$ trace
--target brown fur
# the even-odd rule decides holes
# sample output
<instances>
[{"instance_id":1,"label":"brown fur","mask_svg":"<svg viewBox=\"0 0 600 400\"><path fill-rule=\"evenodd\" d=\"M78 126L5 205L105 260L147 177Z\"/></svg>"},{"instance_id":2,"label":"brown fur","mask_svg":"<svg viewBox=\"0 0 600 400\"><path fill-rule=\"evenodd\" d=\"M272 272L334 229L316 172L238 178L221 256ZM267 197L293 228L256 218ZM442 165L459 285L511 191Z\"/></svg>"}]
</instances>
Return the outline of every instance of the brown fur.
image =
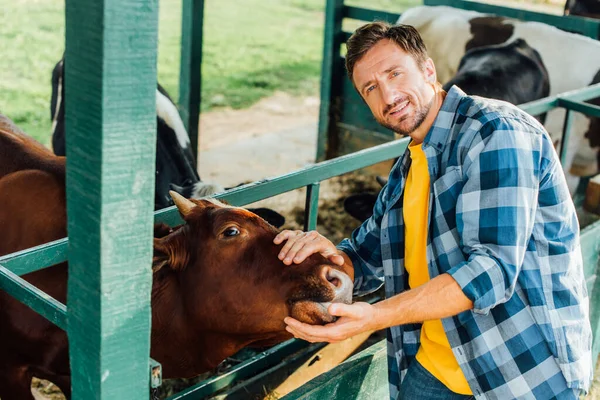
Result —
<instances>
[{"instance_id":1,"label":"brown fur","mask_svg":"<svg viewBox=\"0 0 600 400\"><path fill-rule=\"evenodd\" d=\"M311 323L329 322L328 317L314 304L333 300L334 289L324 273L329 268L340 269L316 254L301 265L286 266L276 258L280 248L272 243L277 231L257 216L245 210L207 201L195 201L196 207L185 217L186 225L173 229L160 225L155 230L153 266L151 356L162 364L164 377L192 377L215 367L224 359L245 346L274 344L289 338L282 320L289 315ZM0 116L0 170L0 226L3 232L0 249L2 255L64 237L66 233L64 174L64 158L57 157L9 124L10 120ZM33 400L30 390L31 376L51 380L70 397L70 375L67 336L63 331L0 290L0 399ZM64 263L23 276L25 279L61 302L66 301L67 265ZM234 226L241 234L228 236ZM346 272L352 277L351 267L345 266Z\"/></svg>"}]
</instances>

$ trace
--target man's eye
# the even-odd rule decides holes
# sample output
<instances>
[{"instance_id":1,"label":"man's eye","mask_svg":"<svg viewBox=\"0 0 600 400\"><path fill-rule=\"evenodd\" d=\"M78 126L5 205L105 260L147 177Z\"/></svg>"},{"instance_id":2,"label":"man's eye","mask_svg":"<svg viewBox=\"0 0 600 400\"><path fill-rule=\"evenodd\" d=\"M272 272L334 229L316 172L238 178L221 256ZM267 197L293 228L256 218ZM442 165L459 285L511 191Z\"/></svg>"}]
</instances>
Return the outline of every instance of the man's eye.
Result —
<instances>
[{"instance_id":1,"label":"man's eye","mask_svg":"<svg viewBox=\"0 0 600 400\"><path fill-rule=\"evenodd\" d=\"M393 72L392 73L392 77L395 77L400 75L400 73L401 72L395 71Z\"/></svg>"},{"instance_id":2,"label":"man's eye","mask_svg":"<svg viewBox=\"0 0 600 400\"><path fill-rule=\"evenodd\" d=\"M240 233L239 229L235 227L228 227L223 233L224 236L227 237L231 237L239 235Z\"/></svg>"},{"instance_id":3,"label":"man's eye","mask_svg":"<svg viewBox=\"0 0 600 400\"><path fill-rule=\"evenodd\" d=\"M366 91L366 93L368 93L375 89L375 87L377 86L373 85L369 87L368 87Z\"/></svg>"}]
</instances>

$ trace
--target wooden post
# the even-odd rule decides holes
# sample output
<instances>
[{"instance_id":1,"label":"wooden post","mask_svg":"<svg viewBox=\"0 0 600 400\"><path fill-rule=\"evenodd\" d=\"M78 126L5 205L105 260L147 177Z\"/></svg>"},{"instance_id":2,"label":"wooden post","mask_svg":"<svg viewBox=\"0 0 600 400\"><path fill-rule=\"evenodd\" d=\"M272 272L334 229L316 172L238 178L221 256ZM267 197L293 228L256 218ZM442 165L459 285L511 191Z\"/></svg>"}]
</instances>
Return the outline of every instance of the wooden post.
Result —
<instances>
[{"instance_id":1,"label":"wooden post","mask_svg":"<svg viewBox=\"0 0 600 400\"><path fill-rule=\"evenodd\" d=\"M152 238L156 129L156 61L158 14L158 2L154 0L66 0L66 100L67 188L69 248L69 269L67 318L74 399L149 399L149 351Z\"/></svg>"},{"instance_id":2,"label":"wooden post","mask_svg":"<svg viewBox=\"0 0 600 400\"><path fill-rule=\"evenodd\" d=\"M182 9L181 59L180 70L179 97L179 108L181 116L189 135L192 151L196 161L196 169L198 164L199 126L201 99L201 65L202 61L203 33L204 0L183 0Z\"/></svg>"}]
</instances>

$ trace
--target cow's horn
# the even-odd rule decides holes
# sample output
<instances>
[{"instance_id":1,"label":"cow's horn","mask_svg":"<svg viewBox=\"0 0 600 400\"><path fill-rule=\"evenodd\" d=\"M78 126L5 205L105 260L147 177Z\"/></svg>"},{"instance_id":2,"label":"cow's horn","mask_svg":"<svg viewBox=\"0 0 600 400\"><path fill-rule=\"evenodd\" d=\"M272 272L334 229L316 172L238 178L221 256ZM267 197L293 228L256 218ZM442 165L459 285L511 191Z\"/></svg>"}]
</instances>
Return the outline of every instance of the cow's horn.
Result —
<instances>
[{"instance_id":1,"label":"cow's horn","mask_svg":"<svg viewBox=\"0 0 600 400\"><path fill-rule=\"evenodd\" d=\"M169 193L179 211L183 217L187 217L194 207L197 205L176 192L171 190Z\"/></svg>"}]
</instances>

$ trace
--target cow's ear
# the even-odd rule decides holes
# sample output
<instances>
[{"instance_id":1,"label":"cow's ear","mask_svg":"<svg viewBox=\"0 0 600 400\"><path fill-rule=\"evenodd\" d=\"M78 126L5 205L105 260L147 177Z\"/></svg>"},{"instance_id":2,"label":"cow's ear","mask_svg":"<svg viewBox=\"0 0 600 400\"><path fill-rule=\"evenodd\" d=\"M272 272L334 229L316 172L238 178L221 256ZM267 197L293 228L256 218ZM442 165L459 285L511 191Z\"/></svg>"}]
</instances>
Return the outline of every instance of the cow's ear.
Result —
<instances>
[{"instance_id":1,"label":"cow's ear","mask_svg":"<svg viewBox=\"0 0 600 400\"><path fill-rule=\"evenodd\" d=\"M154 239L153 251L152 270L154 274L165 267L174 270L183 270L187 264L189 259L187 250L185 244L185 235L182 228L165 237Z\"/></svg>"}]
</instances>

